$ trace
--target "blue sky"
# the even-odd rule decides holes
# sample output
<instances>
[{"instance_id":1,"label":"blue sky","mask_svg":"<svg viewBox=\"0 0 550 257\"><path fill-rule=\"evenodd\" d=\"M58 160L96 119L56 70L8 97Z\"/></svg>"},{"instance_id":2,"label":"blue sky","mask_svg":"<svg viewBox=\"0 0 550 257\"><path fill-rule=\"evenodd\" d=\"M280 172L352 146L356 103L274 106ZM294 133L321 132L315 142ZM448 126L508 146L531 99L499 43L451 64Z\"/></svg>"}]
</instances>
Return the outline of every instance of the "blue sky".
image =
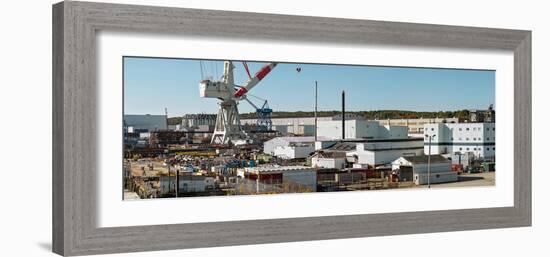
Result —
<instances>
[{"instance_id":1,"label":"blue sky","mask_svg":"<svg viewBox=\"0 0 550 257\"><path fill-rule=\"evenodd\" d=\"M340 110L341 91L346 90L346 109L351 111L374 110L449 111L463 109L482 109L495 102L495 71L387 67L280 63L274 70L248 93L267 100L273 111L312 111L314 103L314 81L318 80L319 110ZM217 113L217 99L200 98L198 84L202 78L200 60L124 57L124 102L125 114L163 114L166 106L170 117L191 113ZM223 61L203 61L203 72L217 79L223 74ZM242 64L234 61L236 67L234 71L236 84L243 84L248 78ZM252 76L266 62L248 62ZM239 106L240 112L251 112L255 110L244 100ZM262 105L260 100L249 97L256 105ZM295 71L300 66L301 72Z\"/></svg>"}]
</instances>

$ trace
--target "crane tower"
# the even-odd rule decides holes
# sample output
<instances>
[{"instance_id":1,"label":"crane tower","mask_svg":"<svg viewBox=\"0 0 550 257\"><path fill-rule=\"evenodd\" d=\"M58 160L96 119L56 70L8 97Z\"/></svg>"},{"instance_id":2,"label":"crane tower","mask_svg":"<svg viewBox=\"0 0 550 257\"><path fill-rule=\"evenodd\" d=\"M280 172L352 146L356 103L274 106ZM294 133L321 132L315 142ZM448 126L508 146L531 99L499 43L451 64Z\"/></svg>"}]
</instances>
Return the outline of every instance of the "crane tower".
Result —
<instances>
[{"instance_id":1,"label":"crane tower","mask_svg":"<svg viewBox=\"0 0 550 257\"><path fill-rule=\"evenodd\" d=\"M217 81L208 80L202 80L199 85L200 96L204 98L215 98L219 99L219 107L211 143L216 144L227 144L231 143L236 145L245 144L249 141L249 137L241 127L240 118L238 108L239 101L246 99L246 94L264 78L278 63L269 63L261 68L253 77L250 76L248 81L241 86L235 85L233 71L235 67L232 61L224 61L224 72L221 80ZM245 67L248 71L246 64Z\"/></svg>"}]
</instances>

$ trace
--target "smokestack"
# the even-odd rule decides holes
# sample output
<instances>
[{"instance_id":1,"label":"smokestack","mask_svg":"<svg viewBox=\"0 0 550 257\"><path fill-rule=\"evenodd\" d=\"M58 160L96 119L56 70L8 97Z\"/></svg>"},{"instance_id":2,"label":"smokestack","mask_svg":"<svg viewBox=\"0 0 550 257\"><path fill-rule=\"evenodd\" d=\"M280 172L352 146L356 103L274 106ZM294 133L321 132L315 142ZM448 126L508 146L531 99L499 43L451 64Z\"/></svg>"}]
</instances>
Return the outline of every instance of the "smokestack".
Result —
<instances>
[{"instance_id":1,"label":"smokestack","mask_svg":"<svg viewBox=\"0 0 550 257\"><path fill-rule=\"evenodd\" d=\"M165 106L165 110L166 122L166 130L168 130L169 123L168 122L168 114L167 109Z\"/></svg>"},{"instance_id":2,"label":"smokestack","mask_svg":"<svg viewBox=\"0 0 550 257\"><path fill-rule=\"evenodd\" d=\"M346 139L345 138L345 91L342 91L342 140Z\"/></svg>"},{"instance_id":3,"label":"smokestack","mask_svg":"<svg viewBox=\"0 0 550 257\"><path fill-rule=\"evenodd\" d=\"M317 125L318 127L317 120L317 114L318 102L317 104L318 99L317 90L318 90L317 81L315 81L315 105L314 110L315 126L314 130L315 128L314 134L315 140L316 142L318 138L317 135Z\"/></svg>"}]
</instances>

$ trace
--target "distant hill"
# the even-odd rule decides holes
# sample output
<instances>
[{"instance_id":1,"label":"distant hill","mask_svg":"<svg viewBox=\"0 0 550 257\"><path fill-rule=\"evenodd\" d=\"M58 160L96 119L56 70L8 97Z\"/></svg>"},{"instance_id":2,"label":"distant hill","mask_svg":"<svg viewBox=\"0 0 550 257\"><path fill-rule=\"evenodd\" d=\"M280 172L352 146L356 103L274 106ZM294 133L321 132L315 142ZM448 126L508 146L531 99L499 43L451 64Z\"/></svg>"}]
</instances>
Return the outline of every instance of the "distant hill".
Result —
<instances>
[{"instance_id":1,"label":"distant hill","mask_svg":"<svg viewBox=\"0 0 550 257\"><path fill-rule=\"evenodd\" d=\"M366 119L400 119L431 118L449 118L456 117L460 119L468 119L469 115L469 111L465 109L464 110L427 112L421 112L401 110L386 110L364 111L348 111L347 114L353 114L364 117ZM272 112L272 118L285 118L308 117L314 117L314 112L295 111L297 112ZM335 111L318 111L318 117L331 117L340 114L340 111L333 110ZM182 117L171 117L167 119L169 125L181 124ZM241 119L251 119L256 118L256 113L241 113Z\"/></svg>"},{"instance_id":2,"label":"distant hill","mask_svg":"<svg viewBox=\"0 0 550 257\"><path fill-rule=\"evenodd\" d=\"M469 110L448 111L426 112L422 112L399 110L377 110L375 111L350 111L345 113L350 114L354 114L365 118L366 119L400 119L431 118L449 118L456 117L460 119L467 119L469 115ZM283 118L306 117L314 117L314 112L272 112L272 118ZM331 117L340 114L340 111L318 111L318 117ZM243 119L256 117L256 113L245 113L240 115Z\"/></svg>"}]
</instances>

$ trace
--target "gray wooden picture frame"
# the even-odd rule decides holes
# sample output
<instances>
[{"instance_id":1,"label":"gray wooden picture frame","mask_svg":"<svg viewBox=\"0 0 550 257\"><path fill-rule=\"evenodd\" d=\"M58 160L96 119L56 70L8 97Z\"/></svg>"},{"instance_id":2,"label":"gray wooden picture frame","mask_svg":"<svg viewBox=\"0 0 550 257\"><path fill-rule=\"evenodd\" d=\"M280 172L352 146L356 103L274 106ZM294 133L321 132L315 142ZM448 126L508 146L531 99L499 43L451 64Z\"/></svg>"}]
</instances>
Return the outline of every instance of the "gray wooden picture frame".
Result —
<instances>
[{"instance_id":1,"label":"gray wooden picture frame","mask_svg":"<svg viewBox=\"0 0 550 257\"><path fill-rule=\"evenodd\" d=\"M63 255L80 255L252 244L421 233L529 226L531 222L531 31L421 24L236 12L66 1L53 5L53 252ZM183 35L251 38L270 41L330 42L360 45L374 44L511 51L514 55L514 207L509 207L336 216L203 223L101 228L96 226L96 132L96 32L100 30L179 34Z\"/></svg>"}]
</instances>

